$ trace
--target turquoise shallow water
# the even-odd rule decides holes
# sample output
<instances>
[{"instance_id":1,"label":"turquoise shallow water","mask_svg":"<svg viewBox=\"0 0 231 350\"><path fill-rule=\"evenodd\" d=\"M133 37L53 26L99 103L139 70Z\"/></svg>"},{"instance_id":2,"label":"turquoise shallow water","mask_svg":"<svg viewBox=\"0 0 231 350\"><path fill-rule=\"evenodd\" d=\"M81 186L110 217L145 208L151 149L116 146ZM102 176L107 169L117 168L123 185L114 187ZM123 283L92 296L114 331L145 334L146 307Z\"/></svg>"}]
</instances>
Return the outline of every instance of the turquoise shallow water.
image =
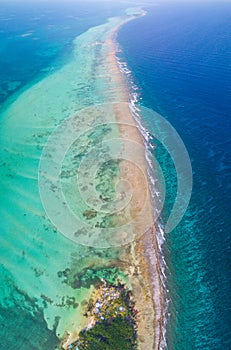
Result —
<instances>
[{"instance_id":1,"label":"turquoise shallow water","mask_svg":"<svg viewBox=\"0 0 231 350\"><path fill-rule=\"evenodd\" d=\"M77 328L82 314L81 310L92 290L92 285L103 277L110 280L122 273L115 267L119 252L118 248L99 249L77 244L59 233L48 218L41 203L38 182L38 170L43 147L52 131L65 119L88 106L120 99L107 71L104 70L103 60L110 47L102 47L101 42L107 38L109 32L121 22L121 18L105 19L122 11L117 6L113 9L104 4L99 17L99 9L87 8L82 5L78 8L45 6L17 7L5 6L2 21L3 25L1 46L2 52L1 60L5 60L6 70L2 64L1 76L3 101L0 124L1 128L1 180L0 184L1 206L1 236L0 240L1 252L0 333L1 347L12 349L17 346L25 349L55 349L64 331ZM79 157L83 156L94 143L107 136L108 131L115 134L119 131L114 127L115 131L106 129L85 133L80 144L72 146L79 148ZM105 122L106 112L99 109L98 115L94 109L76 116L76 122L78 126L94 125L95 122ZM117 164L111 164L110 179L102 186L98 182L99 194L107 186L107 196L110 189L110 182L117 170ZM62 171L64 192L71 197L66 179L72 181L70 173L67 177L65 165ZM104 216L94 224L104 227ZM77 235L85 234L80 227L76 227ZM88 219L89 213L80 205L79 207ZM107 108L107 112L113 122L113 111ZM17 71L14 57L17 57ZM19 19L15 18L15 14L19 14ZM63 34L66 25L67 34ZM33 17L36 24L31 24ZM33 42L38 42L36 49ZM100 23L99 27L91 27Z\"/></svg>"},{"instance_id":2,"label":"turquoise shallow water","mask_svg":"<svg viewBox=\"0 0 231 350\"><path fill-rule=\"evenodd\" d=\"M39 80L44 76L50 73L67 61L72 51L72 42L75 37L91 27L101 24L108 18L113 16L120 15L126 7L120 4L109 5L103 2L98 2L97 5L93 2L89 2L90 6L80 3L76 4L70 1L65 3L59 2L31 2L17 1L10 3L3 1L1 4L1 10L0 19L1 23L0 32L0 50L1 54L0 61L0 102L1 104L13 94L21 89L26 85Z\"/></svg>"}]
</instances>

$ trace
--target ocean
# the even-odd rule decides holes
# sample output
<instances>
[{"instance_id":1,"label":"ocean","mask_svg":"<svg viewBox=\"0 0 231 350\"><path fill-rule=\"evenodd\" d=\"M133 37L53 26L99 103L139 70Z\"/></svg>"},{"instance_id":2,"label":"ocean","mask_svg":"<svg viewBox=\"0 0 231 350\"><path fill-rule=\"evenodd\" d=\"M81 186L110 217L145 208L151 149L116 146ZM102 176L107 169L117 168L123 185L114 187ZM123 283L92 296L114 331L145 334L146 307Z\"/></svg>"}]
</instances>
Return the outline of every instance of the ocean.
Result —
<instances>
[{"instance_id":1,"label":"ocean","mask_svg":"<svg viewBox=\"0 0 231 350\"><path fill-rule=\"evenodd\" d=\"M24 349L54 349L60 345L60 340L66 329L76 329L83 314L82 310L92 292L92 285L103 277L111 280L120 273L115 265L111 266L107 262L117 258L117 250L98 249L76 243L60 234L45 214L41 201L38 183L39 164L43 148L49 135L62 120L87 107L102 102L104 90L109 94L110 82L107 86L103 73L94 86L92 78L98 65L97 44L109 30L118 24L119 20L115 18L108 22L108 18L124 13L125 6L111 6L102 2L86 4L43 2L25 2L2 2L1 7L0 75L1 92L0 142L1 146L0 191L1 198L0 277L0 349L20 347ZM103 132L99 131L84 138L80 150L80 158L84 149L88 147L84 142L92 143L97 142ZM67 181L68 175L63 168L63 187L68 186ZM91 120L84 115L82 120L83 128Z\"/></svg>"},{"instance_id":2,"label":"ocean","mask_svg":"<svg viewBox=\"0 0 231 350\"><path fill-rule=\"evenodd\" d=\"M75 111L104 101L105 97L95 93L106 89L105 81L99 79L97 86L92 87L91 75L93 67L97 64L92 47L112 24L100 25L105 23L107 18L121 15L128 4L114 4L107 2L70 3L38 2L31 3L27 2L1 2L0 51L0 112L1 177L0 188L1 199L0 276L0 348L13 349L17 347L36 350L55 349L65 327L72 325L91 292L92 283L104 277L111 280L120 273L116 267L108 265L108 261L118 258L118 249L107 250L78 245L59 234L44 214L37 187L38 164L47 135L66 117ZM127 68L129 84L137 99L137 106L147 107L165 118L176 130L185 144L191 160L193 173L193 189L190 204L182 221L172 232L166 232L162 252L166 263L165 272L166 298L168 302L167 317L167 348L176 350L213 349L231 349L231 295L230 179L230 156L231 44L230 40L231 20L231 5L227 3L198 4L161 4L147 8L147 15L134 20L121 28L118 35L120 50L118 57ZM164 226L172 210L177 190L177 176L171 157L155 138L153 114L143 113L140 120L149 133L152 156L157 159L163 171L166 188L166 200L159 224ZM73 55L79 58L79 66L73 63Z\"/></svg>"},{"instance_id":3,"label":"ocean","mask_svg":"<svg viewBox=\"0 0 231 350\"><path fill-rule=\"evenodd\" d=\"M115 4L113 6L101 1L97 1L97 5L90 1L91 6L81 3L76 4L72 0L65 3L59 1L55 2L50 1L44 2L17 1L9 2L3 0L1 3L1 9L0 18L1 22L0 37L1 41L0 50L1 54L0 63L1 70L0 101L1 104L13 94L19 90L41 79L62 65L68 58L71 53L73 39L88 29L103 23L108 18L113 16L120 15L123 10L126 6Z\"/></svg>"},{"instance_id":4,"label":"ocean","mask_svg":"<svg viewBox=\"0 0 231 350\"><path fill-rule=\"evenodd\" d=\"M167 265L166 269L169 305L168 310L167 341L169 349L231 349L231 319L230 312L231 276L230 271L231 263L230 208L230 193L231 175L230 171L231 141L230 137L231 123L231 44L230 40L231 24L231 3L214 3L200 4L160 4L149 9L147 15L124 26L120 31L118 39L122 48L124 59L132 72L133 80L139 88L140 103L165 117L178 132L188 151L191 160L193 172L193 189L190 204L181 223L171 232L165 234L164 252ZM170 158L166 151L157 145L155 153L164 172L167 192L163 220L170 214L176 193L176 175ZM155 122L148 116L143 115L143 121L150 133Z\"/></svg>"}]
</instances>

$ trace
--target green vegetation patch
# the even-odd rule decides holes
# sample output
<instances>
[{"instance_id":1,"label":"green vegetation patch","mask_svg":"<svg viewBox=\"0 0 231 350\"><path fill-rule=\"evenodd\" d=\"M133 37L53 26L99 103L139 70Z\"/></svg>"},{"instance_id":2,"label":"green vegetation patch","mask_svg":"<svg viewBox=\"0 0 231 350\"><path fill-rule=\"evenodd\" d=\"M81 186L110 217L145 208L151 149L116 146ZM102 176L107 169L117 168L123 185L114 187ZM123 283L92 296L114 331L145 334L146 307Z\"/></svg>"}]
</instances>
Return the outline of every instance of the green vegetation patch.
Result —
<instances>
[{"instance_id":1,"label":"green vegetation patch","mask_svg":"<svg viewBox=\"0 0 231 350\"><path fill-rule=\"evenodd\" d=\"M79 350L137 350L137 345L136 339L137 337L137 330L136 326L137 318L137 312L135 309L135 304L132 298L131 292L123 284L119 283L117 285L109 284L104 281L104 283L96 289L93 298L88 305L88 310L86 314L91 320L91 324L80 332L78 339L73 343L68 346L68 349Z\"/></svg>"},{"instance_id":2,"label":"green vegetation patch","mask_svg":"<svg viewBox=\"0 0 231 350\"><path fill-rule=\"evenodd\" d=\"M79 339L76 344L72 344L72 348L82 350L86 349L91 350L131 350L136 349L136 334L132 318L119 316L113 319L105 320L99 322L92 328L88 330L84 331L80 333Z\"/></svg>"}]
</instances>

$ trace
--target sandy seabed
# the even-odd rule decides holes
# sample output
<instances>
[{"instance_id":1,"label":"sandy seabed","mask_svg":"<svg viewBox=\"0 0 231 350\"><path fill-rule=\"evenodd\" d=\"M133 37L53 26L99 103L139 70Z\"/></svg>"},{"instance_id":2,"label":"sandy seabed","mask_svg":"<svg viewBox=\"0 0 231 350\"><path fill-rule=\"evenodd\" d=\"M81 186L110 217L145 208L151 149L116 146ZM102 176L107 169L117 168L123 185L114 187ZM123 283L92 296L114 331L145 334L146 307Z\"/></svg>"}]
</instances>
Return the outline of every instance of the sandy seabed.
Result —
<instances>
[{"instance_id":1,"label":"sandy seabed","mask_svg":"<svg viewBox=\"0 0 231 350\"><path fill-rule=\"evenodd\" d=\"M119 129L121 140L138 145L136 154L133 155L132 160L122 160L120 163L120 179L124 181L124 191L127 192L126 184L129 184L132 195L130 203L124 211L117 216L119 221L130 220L135 239L129 244L121 248L119 267L127 273L130 282L138 313L138 346L140 350L151 349L161 349L164 335L163 331L164 327L164 299L163 288L161 280L161 272L160 261L158 260L159 252L153 215L153 205L150 193L149 183L143 138L137 126L130 106L131 98L128 85L125 75L120 69L116 56L117 50L116 36L119 29L127 20L126 20L111 31L105 41L101 43L101 51L107 53L105 59L100 67L101 71L109 72L111 84L109 90L110 96L116 96L116 101L112 97L110 101L113 105L114 113ZM68 343L75 339L71 336Z\"/></svg>"}]
</instances>

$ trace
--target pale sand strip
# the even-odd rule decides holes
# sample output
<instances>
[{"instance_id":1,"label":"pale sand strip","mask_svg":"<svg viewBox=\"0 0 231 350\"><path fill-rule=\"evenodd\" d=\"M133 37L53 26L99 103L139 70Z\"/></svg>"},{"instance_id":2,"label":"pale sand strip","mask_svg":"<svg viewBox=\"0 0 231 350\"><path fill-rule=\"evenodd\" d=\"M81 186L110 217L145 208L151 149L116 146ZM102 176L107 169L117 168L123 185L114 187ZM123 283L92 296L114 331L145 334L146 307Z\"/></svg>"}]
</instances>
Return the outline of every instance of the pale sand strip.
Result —
<instances>
[{"instance_id":1,"label":"pale sand strip","mask_svg":"<svg viewBox=\"0 0 231 350\"><path fill-rule=\"evenodd\" d=\"M133 229L139 237L141 232L145 234L132 243L128 254L128 249L123 250L121 256L121 261L123 261L123 268L130 270L129 275L133 289L133 294L136 301L136 306L139 312L138 336L139 344L139 349L161 349L161 344L163 336L164 316L164 300L161 279L161 271L155 225L153 221L153 204L151 200L148 184L147 165L143 143L143 139L134 119L128 104L130 101L130 97L127 83L124 76L121 72L116 57L116 53L117 47L115 39L119 26L111 34L109 39L104 43L108 47L107 64L113 82L114 80L119 90L121 104L116 102L114 110L122 138L128 139L138 143L143 146L141 153L135 156L142 158L142 174L135 164L125 161L121 162L121 177L128 180L133 190L133 197L131 201L130 210L131 218L135 218ZM145 191L147 195L147 201L144 207L143 198ZM145 183L142 176L145 175ZM126 122L130 126L125 126ZM140 209L142 209L142 213L140 215Z\"/></svg>"}]
</instances>

